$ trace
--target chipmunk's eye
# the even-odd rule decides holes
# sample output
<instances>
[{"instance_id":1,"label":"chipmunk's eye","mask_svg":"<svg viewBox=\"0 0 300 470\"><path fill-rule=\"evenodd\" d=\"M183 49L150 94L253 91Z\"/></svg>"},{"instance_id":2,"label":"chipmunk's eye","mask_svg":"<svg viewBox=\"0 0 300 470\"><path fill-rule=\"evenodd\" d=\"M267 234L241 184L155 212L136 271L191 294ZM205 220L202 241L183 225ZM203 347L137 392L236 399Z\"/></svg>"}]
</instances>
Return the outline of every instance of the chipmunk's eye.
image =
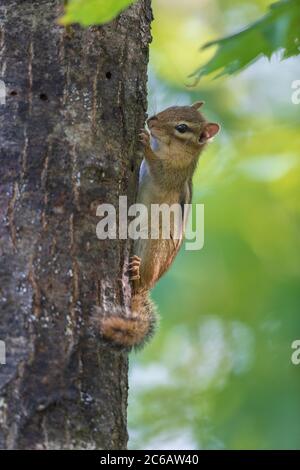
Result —
<instances>
[{"instance_id":1,"label":"chipmunk's eye","mask_svg":"<svg viewBox=\"0 0 300 470\"><path fill-rule=\"evenodd\" d=\"M189 129L189 127L185 124L180 124L176 126L175 127L175 128L178 132L183 133L187 132Z\"/></svg>"}]
</instances>

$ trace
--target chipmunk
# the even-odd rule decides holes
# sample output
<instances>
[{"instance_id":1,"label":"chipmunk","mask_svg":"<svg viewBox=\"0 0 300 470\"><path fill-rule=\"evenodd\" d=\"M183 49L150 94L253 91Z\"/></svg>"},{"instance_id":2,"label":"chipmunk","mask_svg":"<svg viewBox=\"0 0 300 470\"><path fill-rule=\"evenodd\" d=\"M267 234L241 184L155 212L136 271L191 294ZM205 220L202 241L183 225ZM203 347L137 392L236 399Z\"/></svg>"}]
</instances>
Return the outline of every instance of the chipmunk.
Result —
<instances>
[{"instance_id":1,"label":"chipmunk","mask_svg":"<svg viewBox=\"0 0 300 470\"><path fill-rule=\"evenodd\" d=\"M144 147L144 159L140 167L139 186L137 198L137 202L145 205L150 213L151 204L166 204L170 206L175 203L183 205L191 203L192 195L192 177L196 168L199 157L210 139L218 133L220 128L219 124L207 122L199 110L204 103L200 101L190 106L176 106L170 107L148 119L147 123L150 133L143 129L140 136ZM128 350L142 346L154 333L157 320L155 308L148 295L149 291L170 266L179 250L182 243L186 217L181 225L183 233L175 240L171 232L169 240L161 237L162 228L159 224L159 237L155 239L151 238L149 229L149 238L134 240L133 255L130 260L129 267L130 278L133 284L133 292L130 312L117 311L110 315L100 316L99 323L100 335L107 341L118 348Z\"/></svg>"}]
</instances>

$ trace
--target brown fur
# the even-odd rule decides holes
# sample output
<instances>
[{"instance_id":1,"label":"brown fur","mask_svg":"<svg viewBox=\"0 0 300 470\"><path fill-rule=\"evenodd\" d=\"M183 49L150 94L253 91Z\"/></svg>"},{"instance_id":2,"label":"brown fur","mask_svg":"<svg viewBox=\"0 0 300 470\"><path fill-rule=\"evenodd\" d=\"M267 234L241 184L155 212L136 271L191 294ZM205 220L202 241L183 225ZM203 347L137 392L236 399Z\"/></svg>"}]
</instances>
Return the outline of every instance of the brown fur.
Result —
<instances>
[{"instance_id":1,"label":"brown fur","mask_svg":"<svg viewBox=\"0 0 300 470\"><path fill-rule=\"evenodd\" d=\"M124 350L129 350L142 347L144 343L152 337L155 332L157 322L155 306L149 298L147 292L140 294L134 295L131 307L131 312L127 313L122 309L118 309L114 312L107 315L103 314L102 310L96 307L96 311L95 320L102 338L117 349Z\"/></svg>"},{"instance_id":2,"label":"brown fur","mask_svg":"<svg viewBox=\"0 0 300 470\"><path fill-rule=\"evenodd\" d=\"M191 106L177 106L168 108L148 120L151 136L156 139L158 147L154 152L150 145L150 135L145 131L141 134L145 150L145 156L146 174L140 183L137 201L146 205L150 214L151 204L190 204L192 195L192 186L191 182L200 154L210 138L218 132L219 126L214 123L208 123L204 117L198 110L204 102L198 102ZM171 230L169 239L165 240L160 237L156 240L149 238L136 240L134 246L134 254L141 259L140 264L135 260L133 287L134 291L131 304L131 310L128 314L122 310L106 315L98 315L100 334L108 342L116 347L128 350L142 346L154 333L156 320L156 314L152 303L148 297L148 292L171 265L182 243L184 228L180 239L173 239ZM188 126L188 131L182 134L175 128L182 123ZM147 226L150 227L150 219Z\"/></svg>"}]
</instances>

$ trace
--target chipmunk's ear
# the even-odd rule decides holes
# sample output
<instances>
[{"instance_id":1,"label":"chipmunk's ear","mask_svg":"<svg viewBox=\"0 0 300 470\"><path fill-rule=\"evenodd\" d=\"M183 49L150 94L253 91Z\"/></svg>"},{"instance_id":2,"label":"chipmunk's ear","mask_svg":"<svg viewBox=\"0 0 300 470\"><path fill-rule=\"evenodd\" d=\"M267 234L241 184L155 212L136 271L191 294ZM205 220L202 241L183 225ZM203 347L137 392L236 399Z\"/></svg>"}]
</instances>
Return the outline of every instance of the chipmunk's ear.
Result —
<instances>
[{"instance_id":1,"label":"chipmunk's ear","mask_svg":"<svg viewBox=\"0 0 300 470\"><path fill-rule=\"evenodd\" d=\"M190 106L195 109L200 109L205 103L204 101L198 101L194 103Z\"/></svg>"},{"instance_id":2,"label":"chipmunk's ear","mask_svg":"<svg viewBox=\"0 0 300 470\"><path fill-rule=\"evenodd\" d=\"M210 140L220 131L220 125L216 123L206 123L203 130L202 131L199 140L200 144L202 144L209 141Z\"/></svg>"}]
</instances>

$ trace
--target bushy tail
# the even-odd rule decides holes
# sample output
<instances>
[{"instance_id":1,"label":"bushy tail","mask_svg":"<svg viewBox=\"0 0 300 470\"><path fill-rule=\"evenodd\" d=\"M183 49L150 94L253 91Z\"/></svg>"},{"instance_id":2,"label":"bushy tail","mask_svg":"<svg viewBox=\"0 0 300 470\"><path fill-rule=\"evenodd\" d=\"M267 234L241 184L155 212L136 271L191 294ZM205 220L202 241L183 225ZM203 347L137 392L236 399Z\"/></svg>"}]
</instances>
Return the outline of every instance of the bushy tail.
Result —
<instances>
[{"instance_id":1,"label":"bushy tail","mask_svg":"<svg viewBox=\"0 0 300 470\"><path fill-rule=\"evenodd\" d=\"M146 342L152 337L155 331L157 323L157 316L155 306L146 293L133 295L131 307L131 311L127 312L121 308L116 310L109 314L103 312L101 308L96 308L97 318L97 324L101 337L117 349L124 349L129 350L133 348L137 349L143 347Z\"/></svg>"}]
</instances>

